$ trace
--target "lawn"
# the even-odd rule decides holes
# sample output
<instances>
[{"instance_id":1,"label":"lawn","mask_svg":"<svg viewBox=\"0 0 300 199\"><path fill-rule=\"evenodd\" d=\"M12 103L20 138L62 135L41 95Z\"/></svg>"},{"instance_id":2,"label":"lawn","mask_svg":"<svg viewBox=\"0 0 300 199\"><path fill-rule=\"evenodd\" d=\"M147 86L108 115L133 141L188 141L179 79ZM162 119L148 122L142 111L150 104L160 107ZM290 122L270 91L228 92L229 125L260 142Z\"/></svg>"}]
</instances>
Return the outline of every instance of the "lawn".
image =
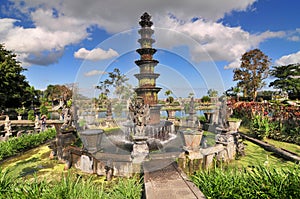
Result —
<instances>
[{"instance_id":1,"label":"lawn","mask_svg":"<svg viewBox=\"0 0 300 199\"><path fill-rule=\"evenodd\" d=\"M21 155L9 159L2 163L0 171L0 198L71 198L131 198L141 198L142 190L142 180L137 176L129 179L123 178L115 178L109 182L105 181L105 177L94 174L86 174L75 168L64 171L64 167L65 165L57 160L49 160L50 150L47 145L43 145L30 150Z\"/></svg>"}]
</instances>

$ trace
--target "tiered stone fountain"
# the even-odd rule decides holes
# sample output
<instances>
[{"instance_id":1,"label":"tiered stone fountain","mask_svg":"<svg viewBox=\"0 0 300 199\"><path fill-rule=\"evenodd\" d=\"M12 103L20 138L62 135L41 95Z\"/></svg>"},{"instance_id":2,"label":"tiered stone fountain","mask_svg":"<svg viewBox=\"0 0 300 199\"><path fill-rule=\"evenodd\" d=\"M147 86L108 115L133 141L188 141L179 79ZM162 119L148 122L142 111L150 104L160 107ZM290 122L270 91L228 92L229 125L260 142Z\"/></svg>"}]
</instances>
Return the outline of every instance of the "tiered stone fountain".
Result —
<instances>
[{"instance_id":1,"label":"tiered stone fountain","mask_svg":"<svg viewBox=\"0 0 300 199\"><path fill-rule=\"evenodd\" d=\"M197 119L193 99L191 99L189 117L184 125L178 130L182 136L178 136L171 132L171 128L172 122L160 120L160 107L158 104L158 93L162 89L156 86L156 80L159 76L154 70L159 62L152 58L156 51L152 46L154 42L152 36L154 32L151 28L153 24L149 13L144 13L139 23L141 27L139 33L141 37L138 41L141 47L135 51L140 54L140 59L135 62L139 69L139 73L135 75L139 82L138 86L135 90L137 97L132 100L128 107L129 111L128 121L121 124L123 136L119 135L115 136L106 135L102 129L89 129L79 132L84 147L82 148L71 146L67 147L62 150L62 157L68 163L83 171L100 175L106 175L108 180L112 176L130 176L135 173L143 172L142 168L148 171L161 169L173 162L178 158L178 162L181 167L189 170L202 167L206 168L211 165L215 156L219 159L229 157L228 159L232 159L234 154L234 147L228 145L228 139L224 142L218 140L219 144L204 149L200 148L200 144L203 131L197 124Z\"/></svg>"}]
</instances>

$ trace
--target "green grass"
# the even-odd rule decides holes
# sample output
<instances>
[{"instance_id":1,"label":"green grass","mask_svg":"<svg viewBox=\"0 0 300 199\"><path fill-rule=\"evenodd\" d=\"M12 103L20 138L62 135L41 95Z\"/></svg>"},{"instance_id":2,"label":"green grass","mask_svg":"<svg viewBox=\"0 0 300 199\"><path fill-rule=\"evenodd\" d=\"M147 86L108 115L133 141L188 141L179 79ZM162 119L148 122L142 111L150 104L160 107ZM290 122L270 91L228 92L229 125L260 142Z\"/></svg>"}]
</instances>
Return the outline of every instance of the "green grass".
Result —
<instances>
[{"instance_id":1,"label":"green grass","mask_svg":"<svg viewBox=\"0 0 300 199\"><path fill-rule=\"evenodd\" d=\"M272 145L273 145L278 148L282 148L290 151L299 155L300 157L300 146L296 144L285 142L275 140L267 138L263 138L265 139L262 141L264 141ZM249 129L250 128L243 127L242 125L239 130L240 132L250 136L253 135Z\"/></svg>"},{"instance_id":2,"label":"green grass","mask_svg":"<svg viewBox=\"0 0 300 199\"><path fill-rule=\"evenodd\" d=\"M282 148L290 151L299 155L300 157L300 147L299 145L290 143L277 141L272 139L265 138L264 141L268 142L268 143L273 145L278 148Z\"/></svg>"},{"instance_id":3,"label":"green grass","mask_svg":"<svg viewBox=\"0 0 300 199\"><path fill-rule=\"evenodd\" d=\"M207 143L206 141L207 146L213 146L217 143L215 143L215 138L216 134L208 131L204 131L203 134L203 136L205 136Z\"/></svg>"},{"instance_id":4,"label":"green grass","mask_svg":"<svg viewBox=\"0 0 300 199\"><path fill-rule=\"evenodd\" d=\"M245 156L238 160L233 161L229 163L230 168L231 167L245 167L261 165L266 165L273 166L279 168L283 168L287 166L291 166L295 164L291 162L278 157L274 156L274 154L270 152L266 151L261 147L249 141L244 141L245 146L246 144L245 151Z\"/></svg>"},{"instance_id":5,"label":"green grass","mask_svg":"<svg viewBox=\"0 0 300 199\"><path fill-rule=\"evenodd\" d=\"M138 177L136 177L129 179L125 179L119 178L111 182L95 182L95 176L85 177L77 174L73 174L69 172L66 174L61 176L58 180L53 178L49 179L41 179L36 176L30 180L26 180L10 177L12 176L7 175L7 171L0 170L0 198L16 198L50 199L54 198L61 199L83 199L112 198L119 199L128 198L137 199L141 197L142 184Z\"/></svg>"},{"instance_id":6,"label":"green grass","mask_svg":"<svg viewBox=\"0 0 300 199\"><path fill-rule=\"evenodd\" d=\"M217 168L206 171L200 171L190 177L195 184L204 194L208 199L213 198L220 198L237 199L241 198L252 199L260 198L273 199L300 198L300 174L299 165L290 166L285 168L278 168L261 165L257 165L253 167L239 169L238 168L232 169L227 169Z\"/></svg>"},{"instance_id":7,"label":"green grass","mask_svg":"<svg viewBox=\"0 0 300 199\"><path fill-rule=\"evenodd\" d=\"M2 171L0 167L0 198L50 198L79 199L88 198L86 199L93 198L141 198L142 184L142 180L137 176L129 179L121 178L115 178L109 182L105 181L105 177L94 174L86 174L73 167L65 172L64 167L65 165L57 160L50 160L49 158L50 150L47 145L43 145L36 148L32 149L21 155L10 159L6 161L1 165Z\"/></svg>"}]
</instances>

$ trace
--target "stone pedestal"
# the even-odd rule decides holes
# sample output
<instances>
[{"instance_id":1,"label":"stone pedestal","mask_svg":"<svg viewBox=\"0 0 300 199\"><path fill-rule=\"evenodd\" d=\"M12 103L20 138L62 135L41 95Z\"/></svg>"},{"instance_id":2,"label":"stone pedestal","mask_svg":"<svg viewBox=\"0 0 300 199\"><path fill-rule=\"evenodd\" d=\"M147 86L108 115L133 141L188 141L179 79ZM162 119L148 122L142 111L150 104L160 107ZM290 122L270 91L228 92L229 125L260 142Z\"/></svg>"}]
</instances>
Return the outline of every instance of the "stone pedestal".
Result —
<instances>
[{"instance_id":1,"label":"stone pedestal","mask_svg":"<svg viewBox=\"0 0 300 199\"><path fill-rule=\"evenodd\" d=\"M149 154L149 148L147 144L147 141L148 137L142 136L134 136L133 139L134 143L133 147L133 151L132 151L131 155L133 159L133 163L135 164L139 164L143 162L147 157Z\"/></svg>"}]
</instances>

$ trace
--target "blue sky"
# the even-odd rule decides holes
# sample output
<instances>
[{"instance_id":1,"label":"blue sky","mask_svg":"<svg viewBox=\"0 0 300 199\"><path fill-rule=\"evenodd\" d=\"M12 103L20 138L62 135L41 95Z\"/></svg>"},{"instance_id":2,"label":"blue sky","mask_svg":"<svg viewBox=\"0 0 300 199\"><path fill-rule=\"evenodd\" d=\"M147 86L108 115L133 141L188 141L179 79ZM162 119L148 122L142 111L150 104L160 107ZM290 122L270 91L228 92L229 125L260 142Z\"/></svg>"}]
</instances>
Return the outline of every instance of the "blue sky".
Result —
<instances>
[{"instance_id":1,"label":"blue sky","mask_svg":"<svg viewBox=\"0 0 300 199\"><path fill-rule=\"evenodd\" d=\"M46 0L5 0L0 2L0 42L16 53L23 66L27 68L25 74L29 83L37 89L44 89L50 84L66 84L77 82L83 91L96 96L94 87L100 80L106 77L104 72L111 72L116 66L130 78L130 82L133 86L137 86L137 81L132 74L138 73L138 68L133 62L140 58L134 50L139 47L137 40L140 36L137 34L139 17L146 11L151 14L154 25L156 43L154 45L158 50L154 58L160 61L155 71L161 74L157 81L157 85L163 88L159 97L163 97L164 90L171 89L176 97L187 97L190 92L194 92L197 97L204 96L209 88L217 89L221 93L237 83L232 81L233 73L233 68L239 67L239 60L242 54L251 49L258 48L271 58L272 65L283 65L300 62L300 23L298 14L300 5L299 1L293 0L243 0L221 0L201 1L191 0L181 1L177 0L151 1L128 0L118 1L88 0L84 1L73 0L50 1Z\"/></svg>"}]
</instances>

